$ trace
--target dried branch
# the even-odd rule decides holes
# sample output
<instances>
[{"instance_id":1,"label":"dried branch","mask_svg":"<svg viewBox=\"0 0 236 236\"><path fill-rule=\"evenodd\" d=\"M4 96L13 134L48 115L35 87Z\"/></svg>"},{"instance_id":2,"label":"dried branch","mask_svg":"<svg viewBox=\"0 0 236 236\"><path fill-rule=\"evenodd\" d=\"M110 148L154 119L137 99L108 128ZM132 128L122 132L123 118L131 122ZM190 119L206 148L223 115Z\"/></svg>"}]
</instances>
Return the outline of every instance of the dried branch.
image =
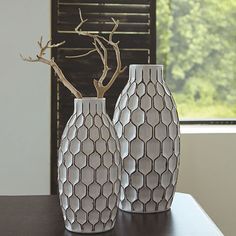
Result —
<instances>
[{"instance_id":1,"label":"dried branch","mask_svg":"<svg viewBox=\"0 0 236 236\"><path fill-rule=\"evenodd\" d=\"M42 36L38 42L37 42L39 46L40 50L41 51L37 54L35 59L34 60L31 56L27 58L21 55L20 55L23 60L29 62L40 62L48 65L52 67L58 77L59 81L67 88L68 88L73 95L77 98L82 98L82 94L66 79L63 73L59 67L54 60L54 58L50 59L47 59L43 56L46 54L46 50L50 48L55 48L60 46L65 43L65 41L55 44L51 44L51 40L47 41L45 45L43 45L43 39Z\"/></svg>"},{"instance_id":2,"label":"dried branch","mask_svg":"<svg viewBox=\"0 0 236 236\"><path fill-rule=\"evenodd\" d=\"M125 71L126 67L125 66L122 70L121 61L119 46L118 47L119 42L113 42L113 36L118 27L119 23L119 20L116 21L114 18L111 18L114 24L114 26L112 30L109 35L108 39L102 36L94 34L92 34L87 31L83 31L81 28L86 21L87 23L87 19L83 19L82 12L81 14L81 9L79 9L79 13L80 21L79 25L75 28L75 32L79 35L90 37L92 40L93 38L93 44L95 48L94 50L90 50L92 51L96 50L100 57L102 61L103 65L103 70L102 74L98 80L94 80L94 85L97 92L97 97L102 98L107 91L113 84L119 75ZM113 47L114 52L115 51L117 66L115 71L112 77L109 82L105 85L103 85L103 83L106 77L108 72L110 69L108 66L108 59L107 61L108 55L107 49L104 44L105 43ZM76 58L81 56L79 55L77 56L70 56L70 58Z\"/></svg>"},{"instance_id":3,"label":"dried branch","mask_svg":"<svg viewBox=\"0 0 236 236\"><path fill-rule=\"evenodd\" d=\"M98 52L100 56L104 66L102 74L100 78L99 77L99 82L102 84L107 75L107 74L110 69L108 66L108 55L107 50L103 44L102 44L100 40L96 39L95 38L94 45ZM102 49L104 53L105 54L102 54L97 45L97 42Z\"/></svg>"},{"instance_id":4,"label":"dried branch","mask_svg":"<svg viewBox=\"0 0 236 236\"><path fill-rule=\"evenodd\" d=\"M83 20L85 19L83 19L81 9L80 8L78 9L79 11L80 22L81 20L80 24L76 27L77 30L81 28L84 23L88 21L88 19Z\"/></svg>"},{"instance_id":5,"label":"dried branch","mask_svg":"<svg viewBox=\"0 0 236 236\"><path fill-rule=\"evenodd\" d=\"M127 67L122 68L121 62L120 51L118 44L119 44L119 40L118 42L113 42L112 38L114 33L117 30L119 23L118 19L117 21L112 18L113 23L114 21L114 26L112 30L109 35L109 39L108 40L104 37L102 36L98 36L99 38L103 40L108 44L112 46L114 51L115 51L116 57L117 66L115 71L107 85L104 86L100 80L100 78L98 81L94 80L94 85L96 89L98 98L99 97L103 97L106 92L108 91L115 81L119 75L125 71Z\"/></svg>"},{"instance_id":6,"label":"dried branch","mask_svg":"<svg viewBox=\"0 0 236 236\"><path fill-rule=\"evenodd\" d=\"M109 36L109 41L112 42L112 37L114 33L117 29L119 25L119 20L116 21L114 18L111 18L114 24L114 26Z\"/></svg>"},{"instance_id":7,"label":"dried branch","mask_svg":"<svg viewBox=\"0 0 236 236\"><path fill-rule=\"evenodd\" d=\"M93 49L91 50L86 53L78 55L72 56L66 56L66 58L79 58L84 57L92 53L98 51L95 49Z\"/></svg>"}]
</instances>

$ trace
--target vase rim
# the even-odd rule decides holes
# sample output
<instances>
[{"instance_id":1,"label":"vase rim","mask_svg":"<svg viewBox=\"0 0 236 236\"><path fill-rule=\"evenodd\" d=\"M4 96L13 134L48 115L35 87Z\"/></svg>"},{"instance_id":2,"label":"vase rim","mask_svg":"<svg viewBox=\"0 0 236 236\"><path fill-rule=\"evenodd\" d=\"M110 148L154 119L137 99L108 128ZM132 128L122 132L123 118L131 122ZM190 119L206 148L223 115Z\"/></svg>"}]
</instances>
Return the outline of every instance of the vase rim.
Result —
<instances>
[{"instance_id":1,"label":"vase rim","mask_svg":"<svg viewBox=\"0 0 236 236\"><path fill-rule=\"evenodd\" d=\"M130 64L130 67L139 67L137 66L142 67L158 67L163 68L164 66L160 64Z\"/></svg>"},{"instance_id":2,"label":"vase rim","mask_svg":"<svg viewBox=\"0 0 236 236\"><path fill-rule=\"evenodd\" d=\"M104 98L92 97L83 97L81 98L74 98L75 101L98 101L96 100L103 101L107 99L103 97Z\"/></svg>"}]
</instances>

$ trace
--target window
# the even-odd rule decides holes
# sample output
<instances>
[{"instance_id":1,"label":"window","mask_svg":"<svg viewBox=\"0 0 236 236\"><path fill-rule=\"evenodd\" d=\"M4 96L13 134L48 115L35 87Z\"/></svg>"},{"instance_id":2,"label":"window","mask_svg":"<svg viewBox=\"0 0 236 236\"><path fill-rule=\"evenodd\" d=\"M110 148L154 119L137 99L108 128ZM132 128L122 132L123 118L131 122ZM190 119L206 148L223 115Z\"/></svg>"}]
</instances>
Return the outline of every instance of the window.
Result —
<instances>
[{"instance_id":1,"label":"window","mask_svg":"<svg viewBox=\"0 0 236 236\"><path fill-rule=\"evenodd\" d=\"M156 18L157 20L157 62L165 65L166 80L175 98L180 116L181 120L194 120L198 123L202 120L224 121L236 119L236 19L236 0L157 0Z\"/></svg>"}]
</instances>

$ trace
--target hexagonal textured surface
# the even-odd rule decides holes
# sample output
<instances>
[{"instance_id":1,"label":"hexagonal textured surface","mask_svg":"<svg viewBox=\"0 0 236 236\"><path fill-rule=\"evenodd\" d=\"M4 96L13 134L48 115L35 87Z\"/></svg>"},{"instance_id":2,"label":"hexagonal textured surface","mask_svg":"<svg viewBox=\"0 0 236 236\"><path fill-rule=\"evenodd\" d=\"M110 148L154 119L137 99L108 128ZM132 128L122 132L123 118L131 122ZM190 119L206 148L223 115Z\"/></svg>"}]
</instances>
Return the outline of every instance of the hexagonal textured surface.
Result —
<instances>
[{"instance_id":1,"label":"hexagonal textured surface","mask_svg":"<svg viewBox=\"0 0 236 236\"><path fill-rule=\"evenodd\" d=\"M121 188L120 201L119 206L122 210L134 212L157 212L164 211L170 208L173 198L177 181L180 149L179 148L180 139L179 126L179 120L174 101L170 93L163 80L162 66L152 65L130 65L130 77L128 82L117 101L113 119L121 147L122 168Z\"/></svg>"},{"instance_id":2,"label":"hexagonal textured surface","mask_svg":"<svg viewBox=\"0 0 236 236\"><path fill-rule=\"evenodd\" d=\"M101 232L109 230L113 227L115 222L118 202L118 197L120 189L121 167L121 163L118 138L112 123L105 111L105 99L85 98L81 102L81 99L75 99L75 108L74 113L68 122L63 133L60 148L58 154L58 180L60 201L66 228L71 231L75 232L88 233Z\"/></svg>"}]
</instances>

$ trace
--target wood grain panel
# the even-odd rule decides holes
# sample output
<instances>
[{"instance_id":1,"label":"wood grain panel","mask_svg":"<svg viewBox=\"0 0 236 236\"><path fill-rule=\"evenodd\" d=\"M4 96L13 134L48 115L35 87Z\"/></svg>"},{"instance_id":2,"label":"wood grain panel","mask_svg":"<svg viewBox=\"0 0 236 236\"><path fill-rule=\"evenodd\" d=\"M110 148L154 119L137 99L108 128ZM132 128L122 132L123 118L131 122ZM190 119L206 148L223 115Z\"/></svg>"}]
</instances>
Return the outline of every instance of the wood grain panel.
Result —
<instances>
[{"instance_id":1,"label":"wood grain panel","mask_svg":"<svg viewBox=\"0 0 236 236\"><path fill-rule=\"evenodd\" d=\"M155 25L155 0L78 0L52 0L52 38L53 42L67 41L62 47L53 49L52 54L68 80L81 91L84 96L96 96L96 92L93 86L93 79L98 79L101 74L103 67L99 57L96 53L90 54L88 57L76 59L69 59L65 56L72 55L83 54L92 48L91 39L79 36L73 30L80 23L78 12L79 7L82 10L84 18L88 18L88 22L83 25L83 29L92 32L96 32L107 38L113 26L111 22L111 17L121 20L117 31L113 37L114 41L120 41L120 45L122 64L128 66L131 64L138 64L155 63L155 50L156 46ZM60 142L60 138L65 125L73 111L73 97L67 89L55 80L55 75L52 70L52 106L51 131L52 135L51 142L51 193L57 193L57 173L56 169L57 155L57 150ZM127 82L128 78L128 70L117 79L117 80L111 89L105 95L106 101L107 112L112 119L115 103L120 93ZM112 69L108 74L108 79L111 78L116 66L116 61L114 52L109 47L108 52L108 61L109 65Z\"/></svg>"}]
</instances>

